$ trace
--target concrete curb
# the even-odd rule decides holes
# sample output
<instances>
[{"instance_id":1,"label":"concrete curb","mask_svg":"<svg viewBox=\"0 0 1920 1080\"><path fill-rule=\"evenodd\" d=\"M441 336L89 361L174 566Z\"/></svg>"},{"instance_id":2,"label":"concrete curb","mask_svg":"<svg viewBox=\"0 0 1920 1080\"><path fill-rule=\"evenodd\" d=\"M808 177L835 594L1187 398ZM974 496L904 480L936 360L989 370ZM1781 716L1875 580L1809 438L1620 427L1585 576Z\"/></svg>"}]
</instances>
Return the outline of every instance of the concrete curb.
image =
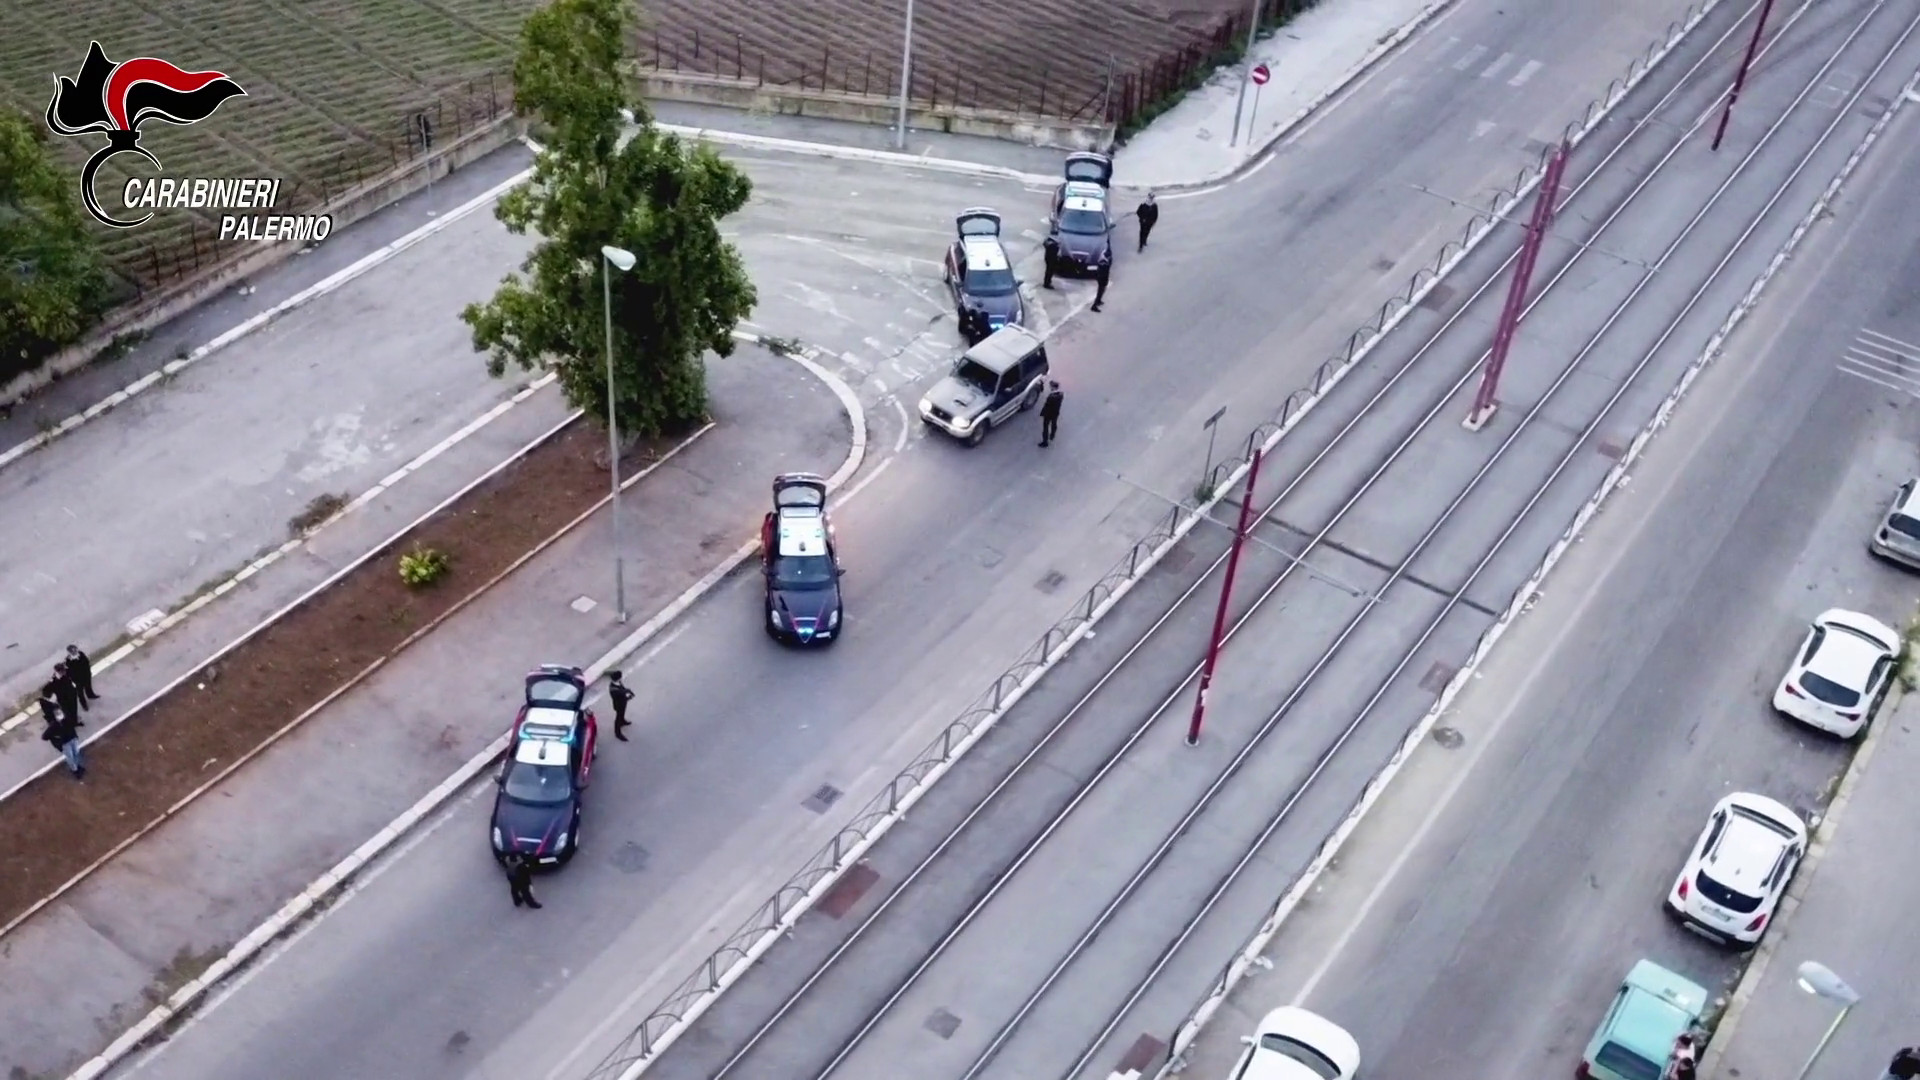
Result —
<instances>
[{"instance_id":1,"label":"concrete curb","mask_svg":"<svg viewBox=\"0 0 1920 1080\"><path fill-rule=\"evenodd\" d=\"M1907 693L1897 687L1889 696L1850 763L1824 816L1814 830L1808 852L1780 906L1771 931L1753 951L1746 969L1715 1024L1697 1072L1709 1080L1718 1074L1726 1047L1746 1007L1764 977L1779 943L1785 939L1779 927L1788 922L1801 904L1818 865L1833 842L1840 819L1880 741L1880 733Z\"/></svg>"},{"instance_id":2,"label":"concrete curb","mask_svg":"<svg viewBox=\"0 0 1920 1080\"><path fill-rule=\"evenodd\" d=\"M550 371L419 455L309 529L260 556L226 580L149 623L111 653L93 662L96 674L110 668L228 592L311 541L325 529L379 497L399 482L468 438L554 381L556 376ZM36 715L31 704L0 723L0 737L32 719ZM0 795L0 802L12 794L17 787Z\"/></svg>"},{"instance_id":3,"label":"concrete curb","mask_svg":"<svg viewBox=\"0 0 1920 1080\"><path fill-rule=\"evenodd\" d=\"M1357 803L1325 842L1296 883L1284 894L1268 920L1229 965L1221 983L1179 1031L1169 1049L1169 1061L1155 1074L1157 1080L1183 1069L1182 1055L1250 969L1259 964L1265 948L1339 853L1350 836L1468 682L1515 619L1530 609L1540 586L1593 517L1625 479L1651 440L1666 424L1698 375L1717 359L1729 336L1748 314L1781 266L1788 260L1899 109L1898 98L1870 130L1770 262L1746 292L1596 489L1527 581L1516 592L1500 618L1483 633L1470 656L1382 769L1370 780ZM1710 3L1701 13L1701 18L1716 5Z\"/></svg>"},{"instance_id":4,"label":"concrete curb","mask_svg":"<svg viewBox=\"0 0 1920 1080\"><path fill-rule=\"evenodd\" d=\"M1057 176L1033 174L1006 167L989 165L960 160L846 146L663 123L656 121L653 125L656 130L686 139L746 149L757 149L912 168L984 178L1010 180L1018 183L1050 187L1060 182Z\"/></svg>"},{"instance_id":5,"label":"concrete curb","mask_svg":"<svg viewBox=\"0 0 1920 1080\"><path fill-rule=\"evenodd\" d=\"M1319 94L1298 110L1256 148L1250 147L1238 163L1207 175L1199 180L1154 186L1154 191L1164 193L1194 193L1231 180L1255 166L1275 147L1298 127L1396 50L1428 23L1458 0L1435 0L1398 29L1380 40L1375 47Z\"/></svg>"},{"instance_id":6,"label":"concrete curb","mask_svg":"<svg viewBox=\"0 0 1920 1080\"><path fill-rule=\"evenodd\" d=\"M508 736L503 733L380 831L323 874L242 939L198 977L186 984L72 1073L69 1080L96 1080L165 1028L188 1019L193 1008L208 991L256 958L265 949L326 903L332 895L481 774L507 750ZM687 610L758 549L757 537L727 558L607 654L584 669L591 685ZM865 413L851 387L809 356L785 353L827 385L847 411L854 434L847 457L829 480L829 490L837 490L864 462L868 441ZM622 485L623 490L659 466L712 427L711 423ZM541 551L611 500L610 494L542 545ZM289 725L289 729L348 689L349 683ZM766 347L761 337L735 330L734 339ZM354 678L356 683L385 663L382 659ZM577 411L555 431L561 430L580 415Z\"/></svg>"},{"instance_id":7,"label":"concrete curb","mask_svg":"<svg viewBox=\"0 0 1920 1080\"><path fill-rule=\"evenodd\" d=\"M266 325L282 315L335 290L501 197L506 191L530 177L531 170L525 171L286 299L253 316L191 351L186 357L176 359L51 428L0 453L0 469L130 400L135 396L179 374L184 369Z\"/></svg>"}]
</instances>

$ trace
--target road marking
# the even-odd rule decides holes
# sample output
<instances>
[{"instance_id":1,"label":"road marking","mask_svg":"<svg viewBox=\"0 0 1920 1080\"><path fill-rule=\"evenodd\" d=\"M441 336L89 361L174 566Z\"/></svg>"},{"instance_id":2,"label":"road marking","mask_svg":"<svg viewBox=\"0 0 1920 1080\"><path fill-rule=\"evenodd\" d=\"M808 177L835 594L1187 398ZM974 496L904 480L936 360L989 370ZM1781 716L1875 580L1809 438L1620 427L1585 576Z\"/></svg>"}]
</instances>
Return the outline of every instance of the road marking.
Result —
<instances>
[{"instance_id":1,"label":"road marking","mask_svg":"<svg viewBox=\"0 0 1920 1080\"><path fill-rule=\"evenodd\" d=\"M1920 363L1920 346L1864 327L1858 340L1866 344L1874 344L1864 339L1872 338L1885 343L1891 350ZM1920 97L1914 97L1914 101L1920 104Z\"/></svg>"},{"instance_id":2,"label":"road marking","mask_svg":"<svg viewBox=\"0 0 1920 1080\"><path fill-rule=\"evenodd\" d=\"M1920 397L1920 348L1883 334L1863 329L1836 365L1841 372L1883 387Z\"/></svg>"},{"instance_id":3,"label":"road marking","mask_svg":"<svg viewBox=\"0 0 1920 1080\"><path fill-rule=\"evenodd\" d=\"M1495 78L1514 58L1514 54L1510 52L1504 52L1482 71L1479 77L1484 79Z\"/></svg>"},{"instance_id":4,"label":"road marking","mask_svg":"<svg viewBox=\"0 0 1920 1080\"><path fill-rule=\"evenodd\" d=\"M1522 86L1543 68L1543 64L1538 61L1530 60L1524 64L1515 76L1508 80L1508 85L1515 88Z\"/></svg>"},{"instance_id":5,"label":"road marking","mask_svg":"<svg viewBox=\"0 0 1920 1080\"><path fill-rule=\"evenodd\" d=\"M903 450L912 426L910 418L904 404L896 397L890 400L899 415L901 426L893 448L895 455Z\"/></svg>"},{"instance_id":6,"label":"road marking","mask_svg":"<svg viewBox=\"0 0 1920 1080\"><path fill-rule=\"evenodd\" d=\"M1457 71L1465 71L1476 63L1490 51L1485 45L1476 45L1451 66Z\"/></svg>"}]
</instances>

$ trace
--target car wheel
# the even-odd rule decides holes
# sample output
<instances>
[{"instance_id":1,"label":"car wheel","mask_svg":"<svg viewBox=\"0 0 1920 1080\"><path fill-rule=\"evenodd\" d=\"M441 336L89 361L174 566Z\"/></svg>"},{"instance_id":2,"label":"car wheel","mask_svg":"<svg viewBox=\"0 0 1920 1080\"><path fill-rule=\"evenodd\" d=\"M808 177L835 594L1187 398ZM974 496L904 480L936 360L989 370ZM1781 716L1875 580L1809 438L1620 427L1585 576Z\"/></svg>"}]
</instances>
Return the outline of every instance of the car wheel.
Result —
<instances>
[{"instance_id":1,"label":"car wheel","mask_svg":"<svg viewBox=\"0 0 1920 1080\"><path fill-rule=\"evenodd\" d=\"M1023 412L1030 410L1039 402L1043 387L1037 380L1022 399L1018 409Z\"/></svg>"},{"instance_id":2,"label":"car wheel","mask_svg":"<svg viewBox=\"0 0 1920 1080\"><path fill-rule=\"evenodd\" d=\"M983 417L981 421L974 427L965 440L965 444L970 447L977 447L983 442L991 425L991 421Z\"/></svg>"}]
</instances>

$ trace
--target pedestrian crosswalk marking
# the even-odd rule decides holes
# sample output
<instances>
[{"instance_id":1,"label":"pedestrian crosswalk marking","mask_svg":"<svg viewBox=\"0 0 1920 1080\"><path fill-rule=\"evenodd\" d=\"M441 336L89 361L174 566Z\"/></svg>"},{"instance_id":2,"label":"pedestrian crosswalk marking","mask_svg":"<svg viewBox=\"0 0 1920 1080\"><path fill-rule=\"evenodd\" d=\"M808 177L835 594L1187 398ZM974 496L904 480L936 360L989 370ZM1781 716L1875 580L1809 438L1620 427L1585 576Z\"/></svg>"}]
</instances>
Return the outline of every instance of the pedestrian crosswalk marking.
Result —
<instances>
[{"instance_id":1,"label":"pedestrian crosswalk marking","mask_svg":"<svg viewBox=\"0 0 1920 1080\"><path fill-rule=\"evenodd\" d=\"M1461 58L1452 65L1455 71L1465 71L1476 63L1490 51L1486 45L1475 45Z\"/></svg>"},{"instance_id":2,"label":"pedestrian crosswalk marking","mask_svg":"<svg viewBox=\"0 0 1920 1080\"><path fill-rule=\"evenodd\" d=\"M1530 60L1508 81L1508 85L1516 88L1523 85L1542 69L1543 64L1536 60Z\"/></svg>"},{"instance_id":3,"label":"pedestrian crosswalk marking","mask_svg":"<svg viewBox=\"0 0 1920 1080\"><path fill-rule=\"evenodd\" d=\"M1920 346L1871 330L1863 330L1845 352L1838 365L1841 372L1889 389L1920 397Z\"/></svg>"},{"instance_id":4,"label":"pedestrian crosswalk marking","mask_svg":"<svg viewBox=\"0 0 1920 1080\"><path fill-rule=\"evenodd\" d=\"M1510 52L1504 52L1482 71L1479 77L1484 79L1497 77L1514 58L1514 54Z\"/></svg>"}]
</instances>

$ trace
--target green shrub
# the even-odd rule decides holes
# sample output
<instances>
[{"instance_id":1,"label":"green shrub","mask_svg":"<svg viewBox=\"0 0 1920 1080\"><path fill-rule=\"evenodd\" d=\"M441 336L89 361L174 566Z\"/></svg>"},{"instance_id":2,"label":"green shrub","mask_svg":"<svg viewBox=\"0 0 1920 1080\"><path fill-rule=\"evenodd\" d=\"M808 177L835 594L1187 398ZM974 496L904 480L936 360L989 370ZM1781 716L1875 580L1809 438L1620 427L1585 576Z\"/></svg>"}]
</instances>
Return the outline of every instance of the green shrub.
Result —
<instances>
[{"instance_id":1,"label":"green shrub","mask_svg":"<svg viewBox=\"0 0 1920 1080\"><path fill-rule=\"evenodd\" d=\"M450 564L447 556L439 550L417 546L412 551L402 555L399 564L400 575L404 583L413 588L423 588L431 585L443 578L450 570Z\"/></svg>"}]
</instances>

